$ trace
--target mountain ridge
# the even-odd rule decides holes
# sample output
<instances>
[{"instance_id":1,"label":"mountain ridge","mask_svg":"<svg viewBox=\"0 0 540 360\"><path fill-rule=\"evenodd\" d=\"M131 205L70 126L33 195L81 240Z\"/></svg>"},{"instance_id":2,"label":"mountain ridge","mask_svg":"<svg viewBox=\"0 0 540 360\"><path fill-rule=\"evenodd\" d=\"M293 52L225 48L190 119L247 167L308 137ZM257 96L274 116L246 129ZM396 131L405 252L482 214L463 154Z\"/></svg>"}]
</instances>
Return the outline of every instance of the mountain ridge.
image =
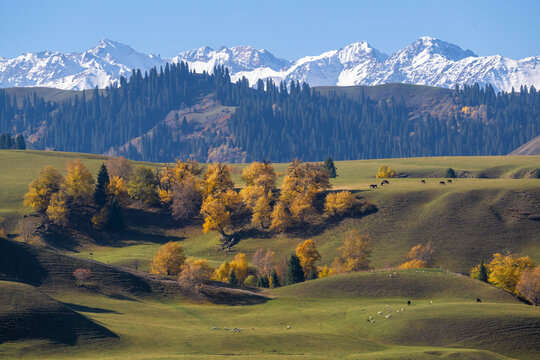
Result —
<instances>
[{"instance_id":1,"label":"mountain ridge","mask_svg":"<svg viewBox=\"0 0 540 360\"><path fill-rule=\"evenodd\" d=\"M330 50L318 55L305 56L294 61L278 58L269 51L248 46L221 47L215 50L207 46L183 52L172 58L162 58L158 55L149 55L136 51L131 46L104 38L94 47L84 52L65 53L46 51L34 53L25 53L13 59L8 59L0 56L0 88L38 86L70 90L81 90L118 84L121 76L129 77L132 71L140 68L142 72L171 63L185 62L196 72L211 72L216 65L224 65L229 69L232 81L245 77L253 87L259 79L271 79L276 82L305 81L311 86L329 86L378 85L388 83L402 83L452 88L456 85L490 84L498 91L509 91L513 88L518 90L522 85L540 87L540 55L516 60L499 55L479 56L469 49L465 50L458 46L432 37L425 36L416 40L412 44L389 55L379 51L363 40L356 42L339 49Z\"/></svg>"}]
</instances>

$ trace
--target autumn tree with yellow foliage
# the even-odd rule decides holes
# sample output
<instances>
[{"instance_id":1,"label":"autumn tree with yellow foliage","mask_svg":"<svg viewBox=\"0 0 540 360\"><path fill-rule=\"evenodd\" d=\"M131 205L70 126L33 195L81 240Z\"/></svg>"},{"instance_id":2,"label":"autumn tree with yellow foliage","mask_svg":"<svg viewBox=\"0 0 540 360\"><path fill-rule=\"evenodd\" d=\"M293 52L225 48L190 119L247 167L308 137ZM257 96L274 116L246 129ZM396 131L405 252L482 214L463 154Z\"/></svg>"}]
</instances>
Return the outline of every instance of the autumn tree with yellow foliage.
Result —
<instances>
[{"instance_id":1,"label":"autumn tree with yellow foliage","mask_svg":"<svg viewBox=\"0 0 540 360\"><path fill-rule=\"evenodd\" d=\"M129 196L126 183L123 177L116 176L112 176L109 181L107 185L106 192L108 196L109 200L116 198L120 205L123 206L127 205L129 200Z\"/></svg>"},{"instance_id":2,"label":"autumn tree with yellow foliage","mask_svg":"<svg viewBox=\"0 0 540 360\"><path fill-rule=\"evenodd\" d=\"M203 228L203 232L217 231L224 237L229 236L228 232L233 232L239 229L245 224L247 217L247 213L241 197L236 191L230 189L218 194L208 196L203 203L200 212L204 219Z\"/></svg>"},{"instance_id":3,"label":"autumn tree with yellow foliage","mask_svg":"<svg viewBox=\"0 0 540 360\"><path fill-rule=\"evenodd\" d=\"M343 243L338 250L339 254L333 262L330 270L328 271L330 275L356 271L367 270L369 269L369 265L371 253L371 238L367 235L362 234L357 230L350 230L347 234Z\"/></svg>"},{"instance_id":4,"label":"autumn tree with yellow foliage","mask_svg":"<svg viewBox=\"0 0 540 360\"><path fill-rule=\"evenodd\" d=\"M40 173L38 177L29 184L29 191L24 196L24 205L32 207L33 210L39 212L45 212L49 205L52 195L60 191L64 181L63 177L57 170L50 166L46 166Z\"/></svg>"},{"instance_id":5,"label":"autumn tree with yellow foliage","mask_svg":"<svg viewBox=\"0 0 540 360\"><path fill-rule=\"evenodd\" d=\"M274 207L271 214L271 222L270 229L279 232L283 232L291 228L293 224L291 220L291 215L286 206L284 202L278 201Z\"/></svg>"},{"instance_id":6,"label":"autumn tree with yellow foliage","mask_svg":"<svg viewBox=\"0 0 540 360\"><path fill-rule=\"evenodd\" d=\"M408 261L399 266L400 269L404 269L427 268L430 264L433 252L433 248L431 242L426 243L428 244L422 245L424 244L419 244L411 248L408 254Z\"/></svg>"},{"instance_id":7,"label":"autumn tree with yellow foliage","mask_svg":"<svg viewBox=\"0 0 540 360\"><path fill-rule=\"evenodd\" d=\"M382 165L378 170L376 176L376 178L393 178L395 175L395 171L391 168L386 165Z\"/></svg>"},{"instance_id":8,"label":"autumn tree with yellow foliage","mask_svg":"<svg viewBox=\"0 0 540 360\"><path fill-rule=\"evenodd\" d=\"M191 183L195 187L200 186L198 176L202 173L202 169L197 161L191 160L183 161L177 160L174 167L166 166L160 171L160 186L159 195L162 202L166 204L173 201L173 191L176 186L185 182Z\"/></svg>"},{"instance_id":9,"label":"autumn tree with yellow foliage","mask_svg":"<svg viewBox=\"0 0 540 360\"><path fill-rule=\"evenodd\" d=\"M347 191L339 191L341 192L331 193L327 194L324 207L325 211L328 216L343 216L349 212L353 205L353 196L351 192Z\"/></svg>"},{"instance_id":10,"label":"autumn tree with yellow foliage","mask_svg":"<svg viewBox=\"0 0 540 360\"><path fill-rule=\"evenodd\" d=\"M516 285L519 282L524 271L530 269L534 268L535 264L533 260L529 256L519 257L516 254L508 253L504 255L496 252L493 256L493 260L487 265L488 271L488 281L495 286L517 295Z\"/></svg>"},{"instance_id":11,"label":"autumn tree with yellow foliage","mask_svg":"<svg viewBox=\"0 0 540 360\"><path fill-rule=\"evenodd\" d=\"M304 276L306 279L315 278L317 277L317 268L315 262L321 259L321 255L316 248L315 243L310 239L309 239L297 245L295 252L299 260L301 265L304 272Z\"/></svg>"},{"instance_id":12,"label":"autumn tree with yellow foliage","mask_svg":"<svg viewBox=\"0 0 540 360\"><path fill-rule=\"evenodd\" d=\"M283 231L295 224L313 224L321 219L314 205L317 194L330 188L329 175L324 165L320 164L303 163L299 160L294 160L288 167L287 175L284 178L279 201L276 205L277 209L272 212L272 219L271 228L277 231ZM285 219L284 216L291 216L289 220Z\"/></svg>"},{"instance_id":13,"label":"autumn tree with yellow foliage","mask_svg":"<svg viewBox=\"0 0 540 360\"><path fill-rule=\"evenodd\" d=\"M58 225L63 227L68 224L68 220L69 210L67 206L65 197L61 192L57 192L52 195L50 201L46 211L47 217L54 223Z\"/></svg>"},{"instance_id":14,"label":"autumn tree with yellow foliage","mask_svg":"<svg viewBox=\"0 0 540 360\"><path fill-rule=\"evenodd\" d=\"M211 195L216 195L225 192L234 188L234 184L232 180L231 175L230 168L226 165L219 163L209 164L205 173L204 180L204 193L203 195L205 198Z\"/></svg>"},{"instance_id":15,"label":"autumn tree with yellow foliage","mask_svg":"<svg viewBox=\"0 0 540 360\"><path fill-rule=\"evenodd\" d=\"M246 186L251 186L262 187L265 193L274 190L276 187L276 174L272 164L266 161L264 162L253 162L248 166L244 168L242 174L242 178L246 184Z\"/></svg>"},{"instance_id":16,"label":"autumn tree with yellow foliage","mask_svg":"<svg viewBox=\"0 0 540 360\"><path fill-rule=\"evenodd\" d=\"M199 259L197 260L192 257L187 259L183 265L181 266L179 278L178 280L181 286L186 290L193 293L200 293L202 287L206 281L210 280L214 271L214 270L208 263L206 259Z\"/></svg>"},{"instance_id":17,"label":"autumn tree with yellow foliage","mask_svg":"<svg viewBox=\"0 0 540 360\"><path fill-rule=\"evenodd\" d=\"M154 256L152 261L150 264L150 272L154 274L165 275L177 275L179 274L184 263L186 258L184 257L182 246L177 242L171 242L173 241L167 243L160 247L158 251Z\"/></svg>"},{"instance_id":18,"label":"autumn tree with yellow foliage","mask_svg":"<svg viewBox=\"0 0 540 360\"><path fill-rule=\"evenodd\" d=\"M94 191L94 180L91 173L85 166L80 159L76 159L67 164L67 174L65 178L64 188L66 194L73 202L80 203L85 203L89 202Z\"/></svg>"},{"instance_id":19,"label":"autumn tree with yellow foliage","mask_svg":"<svg viewBox=\"0 0 540 360\"><path fill-rule=\"evenodd\" d=\"M230 276L233 271L239 283L243 283L247 276L248 264L246 254L242 253L238 253L231 262L226 261L218 268L214 272L212 279L216 281L224 282L228 282Z\"/></svg>"}]
</instances>

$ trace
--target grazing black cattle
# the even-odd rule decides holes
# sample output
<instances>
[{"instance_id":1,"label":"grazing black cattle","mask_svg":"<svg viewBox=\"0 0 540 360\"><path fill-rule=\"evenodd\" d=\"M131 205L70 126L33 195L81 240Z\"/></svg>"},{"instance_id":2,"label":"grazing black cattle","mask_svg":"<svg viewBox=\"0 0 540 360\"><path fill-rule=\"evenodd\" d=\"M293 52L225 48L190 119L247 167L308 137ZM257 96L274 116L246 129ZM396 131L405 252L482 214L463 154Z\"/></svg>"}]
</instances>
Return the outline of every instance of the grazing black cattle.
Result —
<instances>
[{"instance_id":1,"label":"grazing black cattle","mask_svg":"<svg viewBox=\"0 0 540 360\"><path fill-rule=\"evenodd\" d=\"M373 189L375 189L379 187L375 184L370 184L370 188Z\"/></svg>"},{"instance_id":2,"label":"grazing black cattle","mask_svg":"<svg viewBox=\"0 0 540 360\"><path fill-rule=\"evenodd\" d=\"M382 183L387 184L389 184L389 181L387 180L383 180Z\"/></svg>"},{"instance_id":3,"label":"grazing black cattle","mask_svg":"<svg viewBox=\"0 0 540 360\"><path fill-rule=\"evenodd\" d=\"M421 183L426 184L426 181L425 180L421 180Z\"/></svg>"},{"instance_id":4,"label":"grazing black cattle","mask_svg":"<svg viewBox=\"0 0 540 360\"><path fill-rule=\"evenodd\" d=\"M451 185L452 181L453 180L448 179L447 182L448 183L450 183Z\"/></svg>"},{"instance_id":5,"label":"grazing black cattle","mask_svg":"<svg viewBox=\"0 0 540 360\"><path fill-rule=\"evenodd\" d=\"M477 303L481 303L482 302L481 299L478 298L476 299Z\"/></svg>"},{"instance_id":6,"label":"grazing black cattle","mask_svg":"<svg viewBox=\"0 0 540 360\"><path fill-rule=\"evenodd\" d=\"M409 299L407 302L407 305L411 306L409 305L411 305L411 301Z\"/></svg>"},{"instance_id":7,"label":"grazing black cattle","mask_svg":"<svg viewBox=\"0 0 540 360\"><path fill-rule=\"evenodd\" d=\"M384 184L385 184L384 181L380 183L381 188Z\"/></svg>"},{"instance_id":8,"label":"grazing black cattle","mask_svg":"<svg viewBox=\"0 0 540 360\"><path fill-rule=\"evenodd\" d=\"M440 185L446 185L444 181L440 181Z\"/></svg>"}]
</instances>

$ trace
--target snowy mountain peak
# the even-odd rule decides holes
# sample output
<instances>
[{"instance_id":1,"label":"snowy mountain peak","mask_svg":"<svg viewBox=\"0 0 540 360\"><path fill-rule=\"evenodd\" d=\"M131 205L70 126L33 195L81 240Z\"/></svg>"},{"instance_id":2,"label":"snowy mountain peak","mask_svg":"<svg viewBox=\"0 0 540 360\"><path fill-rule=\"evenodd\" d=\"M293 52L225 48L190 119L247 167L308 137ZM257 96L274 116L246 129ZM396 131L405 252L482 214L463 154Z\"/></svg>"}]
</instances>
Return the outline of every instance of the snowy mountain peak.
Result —
<instances>
[{"instance_id":1,"label":"snowy mountain peak","mask_svg":"<svg viewBox=\"0 0 540 360\"><path fill-rule=\"evenodd\" d=\"M411 54L419 55L425 52L431 55L437 54L447 59L457 61L471 56L476 57L477 55L470 50L464 50L459 46L431 37L425 36L420 38L401 51L407 52Z\"/></svg>"},{"instance_id":2,"label":"snowy mountain peak","mask_svg":"<svg viewBox=\"0 0 540 360\"><path fill-rule=\"evenodd\" d=\"M229 69L233 82L245 76L253 87L259 79L271 79L276 82L305 81L312 86L333 85L374 85L394 82L446 87L453 87L457 84L491 84L495 89L509 91L513 88L518 89L523 85L540 87L540 55L518 60L509 59L499 55L489 56L478 56L471 51L433 37L424 36L389 56L377 50L365 41L358 41L339 49L326 51L318 55L306 56L294 61L277 58L270 51L249 46L221 47L215 50L207 46L184 52L170 59L163 59L157 55L149 55L138 52L128 45L104 37L95 47L81 53L64 53L47 51L34 53L25 53L13 59L0 57L0 87L27 86L42 86L77 90L98 87L102 88L118 82L121 76L129 77L133 69L140 69L144 72L153 67L163 66L168 62L176 63L184 60L196 72L212 72L216 65L224 65Z\"/></svg>"}]
</instances>

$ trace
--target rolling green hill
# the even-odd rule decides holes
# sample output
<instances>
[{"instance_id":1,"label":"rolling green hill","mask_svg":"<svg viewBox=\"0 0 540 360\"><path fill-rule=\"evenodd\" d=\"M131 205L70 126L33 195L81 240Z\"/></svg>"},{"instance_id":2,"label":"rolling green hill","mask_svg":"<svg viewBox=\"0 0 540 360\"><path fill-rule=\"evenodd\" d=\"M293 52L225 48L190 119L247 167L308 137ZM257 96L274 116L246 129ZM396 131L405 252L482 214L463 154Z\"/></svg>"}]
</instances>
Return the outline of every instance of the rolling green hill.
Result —
<instances>
[{"instance_id":1,"label":"rolling green hill","mask_svg":"<svg viewBox=\"0 0 540 360\"><path fill-rule=\"evenodd\" d=\"M208 284L211 295L201 302L180 293L175 281L164 282L144 274L153 255L162 244L170 240L180 241L187 256L204 257L214 266L242 251L249 257L258 248L272 248L277 258L289 255L307 235L278 235L268 238L244 238L229 253L218 250L218 234L203 234L199 224L184 227L145 208L126 208L128 230L104 240L81 241L69 251L42 248L15 242L19 231L16 220L30 211L22 207L22 197L29 183L46 164L63 170L67 161L79 156L95 175L105 157L70 153L0 150L0 183L0 210L2 216L10 218L9 240L0 239L0 280L0 315L13 321L9 299L20 299L21 311L33 319L35 308L44 309L36 319L71 319L102 328L108 335L95 342L81 330L76 340L60 341L42 335L42 328L35 329L32 336L19 336L17 341L6 340L0 346L0 357L32 359L227 359L265 359L288 358L325 359L347 358L354 359L537 359L540 353L540 312L501 290L467 277L440 270L380 270L321 279L259 293ZM515 251L540 261L538 237L540 226L540 180L529 176L540 166L539 156L509 156L505 157L455 157L394 159L336 162L339 177L332 179L333 189L350 189L359 197L376 205L379 211L360 219L347 219L311 236L322 255L319 265L330 264L348 229L356 228L371 236L373 244L372 266L379 269L396 266L404 261L410 246L432 240L435 250L435 266L457 272L468 272L470 266L498 251ZM382 163L394 168L400 177L375 190L369 190L369 185L381 182L373 177ZM95 277L80 285L72 275L76 268L89 268ZM439 182L449 166L460 176L444 187ZM242 164L233 164L233 179L239 187ZM276 171L284 172L287 164L275 164ZM385 319L386 304L391 309L391 319ZM224 327L244 329L239 332L224 331ZM56 322L58 329L73 329ZM29 330L24 320L19 328Z\"/></svg>"},{"instance_id":2,"label":"rolling green hill","mask_svg":"<svg viewBox=\"0 0 540 360\"><path fill-rule=\"evenodd\" d=\"M101 342L117 338L118 336L104 327L88 319L74 310L44 294L32 286L14 282L0 281L0 344L10 341L21 340L41 340L56 344L73 345L90 342Z\"/></svg>"}]
</instances>

